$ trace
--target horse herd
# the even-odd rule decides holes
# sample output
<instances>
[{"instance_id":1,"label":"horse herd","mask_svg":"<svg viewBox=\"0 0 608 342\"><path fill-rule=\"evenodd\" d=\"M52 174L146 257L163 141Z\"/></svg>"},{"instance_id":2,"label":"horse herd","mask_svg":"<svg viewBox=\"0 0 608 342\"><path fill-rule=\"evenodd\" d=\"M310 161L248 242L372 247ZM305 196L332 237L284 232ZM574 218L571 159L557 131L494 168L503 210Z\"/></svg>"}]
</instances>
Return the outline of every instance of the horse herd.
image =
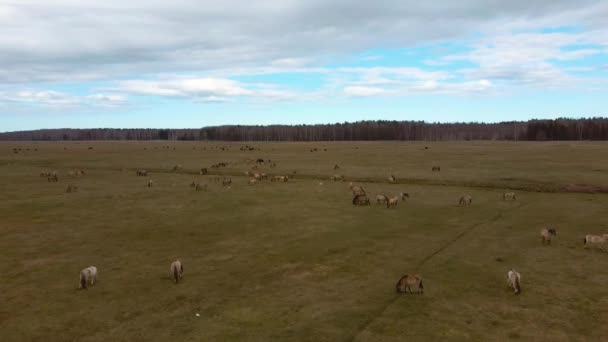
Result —
<instances>
[{"instance_id":1,"label":"horse herd","mask_svg":"<svg viewBox=\"0 0 608 342\"><path fill-rule=\"evenodd\" d=\"M401 293L414 293L423 294L424 290L423 279L419 274L406 274L399 279L396 285L396 292ZM79 280L79 289L85 289L95 284L98 272L96 266L90 266L80 271ZM407 201L410 197L409 193L402 192L390 197L384 194L376 195L376 204L384 205L388 208L395 208L400 200ZM366 192L362 186L350 182L348 186L353 195L352 204L360 206L371 204ZM586 235L583 240L585 248L598 247L605 251L608 240L608 234L601 235ZM521 293L521 274L514 269L510 269L507 273L507 282L517 295ZM184 267L180 260L176 260L170 264L170 274L176 284L183 278ZM553 237L557 236L557 229L551 227L542 229L540 233L542 244L550 245ZM245 175L251 177L247 184L252 185L260 181L269 179L268 175L262 172L247 171ZM58 176L56 171L42 171L39 176L47 178L48 182L58 182ZM459 197L458 206L471 206L473 197L467 194ZM194 181L189 186L197 191L207 191L207 185ZM503 201L514 201L518 198L514 192L504 192L502 196ZM288 175L278 175L270 178L271 182L286 182L290 179ZM82 169L68 171L68 177L79 177L86 174ZM232 184L231 178L222 178L221 182L223 186L228 187ZM148 171L144 169L137 169L136 176L148 176ZM345 181L344 175L334 175L330 179L334 181ZM70 184L65 192L73 192L77 190L76 186ZM396 184L396 178L392 175L387 178L389 183ZM177 164L170 170L175 171L181 170L182 166ZM200 174L207 175L207 168L202 168ZM153 181L149 179L147 184L148 188L153 186ZM227 164L219 163L211 167L217 168ZM439 167L433 167L433 171L440 171ZM220 178L216 176L216 181L220 183ZM337 163L333 169L339 169Z\"/></svg>"}]
</instances>

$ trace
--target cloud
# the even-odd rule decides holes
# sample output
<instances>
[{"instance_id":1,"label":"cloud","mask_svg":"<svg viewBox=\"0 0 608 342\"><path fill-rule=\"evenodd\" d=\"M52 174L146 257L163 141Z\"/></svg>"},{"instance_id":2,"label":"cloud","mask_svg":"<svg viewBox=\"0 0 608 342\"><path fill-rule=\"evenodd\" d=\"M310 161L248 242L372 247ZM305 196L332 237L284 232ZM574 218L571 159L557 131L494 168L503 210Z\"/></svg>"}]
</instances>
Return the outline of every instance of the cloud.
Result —
<instances>
[{"instance_id":1,"label":"cloud","mask_svg":"<svg viewBox=\"0 0 608 342\"><path fill-rule=\"evenodd\" d=\"M113 107L123 105L128 102L128 97L123 94L114 94L99 93L87 96L87 99L91 101L95 105L106 107Z\"/></svg>"},{"instance_id":2,"label":"cloud","mask_svg":"<svg viewBox=\"0 0 608 342\"><path fill-rule=\"evenodd\" d=\"M139 95L146 95L183 98L189 98L195 101L204 102L223 102L233 98L245 97L252 98L259 98L269 100L278 100L290 98L292 95L288 90L277 89L270 85L258 84L246 84L228 79L196 77L177 77L157 80L132 80L122 81L112 90Z\"/></svg>"},{"instance_id":3,"label":"cloud","mask_svg":"<svg viewBox=\"0 0 608 342\"><path fill-rule=\"evenodd\" d=\"M349 86L344 89L344 93L349 96L359 97L363 97L374 96L388 93L388 91L382 88L377 87L355 86Z\"/></svg>"},{"instance_id":4,"label":"cloud","mask_svg":"<svg viewBox=\"0 0 608 342\"><path fill-rule=\"evenodd\" d=\"M323 0L297 1L271 0L246 3L239 0L210 1L178 0L173 2L144 0L91 2L71 0L31 0L9 1L0 1L0 20L3 33L0 37L0 83L55 82L90 79L136 78L163 73L198 72L268 66L280 68L301 66L375 48L404 47L462 38L481 32L490 33L502 27L508 30L567 23L586 26L594 30L606 29L605 15L608 11L608 4L595 1L540 0L531 5L529 1L470 0L455 2L423 2L408 0L382 0L378 2L327 1ZM596 34L597 39L606 42L606 35Z\"/></svg>"},{"instance_id":5,"label":"cloud","mask_svg":"<svg viewBox=\"0 0 608 342\"><path fill-rule=\"evenodd\" d=\"M79 98L72 95L60 92L48 90L23 90L10 93L4 92L0 93L0 101L4 102L13 103L44 106L62 107L78 105L82 102Z\"/></svg>"}]
</instances>

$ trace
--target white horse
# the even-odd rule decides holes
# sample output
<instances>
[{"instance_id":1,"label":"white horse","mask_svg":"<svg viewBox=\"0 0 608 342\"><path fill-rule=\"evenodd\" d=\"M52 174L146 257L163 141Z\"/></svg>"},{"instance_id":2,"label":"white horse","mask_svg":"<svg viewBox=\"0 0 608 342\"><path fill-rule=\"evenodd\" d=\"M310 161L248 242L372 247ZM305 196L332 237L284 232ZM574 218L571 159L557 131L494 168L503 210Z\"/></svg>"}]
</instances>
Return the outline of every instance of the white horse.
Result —
<instances>
[{"instance_id":1,"label":"white horse","mask_svg":"<svg viewBox=\"0 0 608 342\"><path fill-rule=\"evenodd\" d=\"M85 289L90 285L94 285L96 281L97 273L97 268L94 266L90 266L80 271L79 284L79 288L81 289Z\"/></svg>"},{"instance_id":2,"label":"white horse","mask_svg":"<svg viewBox=\"0 0 608 342\"><path fill-rule=\"evenodd\" d=\"M607 241L608 241L608 234L603 234L605 235L586 235L584 239L584 242L585 248L596 246L603 250L605 250L605 246Z\"/></svg>"},{"instance_id":3,"label":"white horse","mask_svg":"<svg viewBox=\"0 0 608 342\"><path fill-rule=\"evenodd\" d=\"M181 279L183 275L183 266L181 262L182 261L176 260L171 264L170 268L170 272L176 284Z\"/></svg>"},{"instance_id":4,"label":"white horse","mask_svg":"<svg viewBox=\"0 0 608 342\"><path fill-rule=\"evenodd\" d=\"M515 294L520 294L521 292L521 276L518 272L513 269L512 269L508 271L507 276L508 283L510 287L514 290Z\"/></svg>"},{"instance_id":5,"label":"white horse","mask_svg":"<svg viewBox=\"0 0 608 342\"><path fill-rule=\"evenodd\" d=\"M387 203L387 208L393 208L397 206L399 199L399 197L398 196L394 196L396 197L388 198Z\"/></svg>"}]
</instances>

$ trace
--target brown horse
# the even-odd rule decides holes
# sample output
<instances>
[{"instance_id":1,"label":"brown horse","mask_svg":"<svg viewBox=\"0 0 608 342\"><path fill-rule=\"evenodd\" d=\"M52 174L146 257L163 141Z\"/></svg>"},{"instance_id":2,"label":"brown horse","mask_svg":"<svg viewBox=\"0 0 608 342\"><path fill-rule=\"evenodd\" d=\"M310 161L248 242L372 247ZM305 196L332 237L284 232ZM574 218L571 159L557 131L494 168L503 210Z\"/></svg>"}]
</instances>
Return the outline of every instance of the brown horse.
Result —
<instances>
[{"instance_id":1,"label":"brown horse","mask_svg":"<svg viewBox=\"0 0 608 342\"><path fill-rule=\"evenodd\" d=\"M396 285L396 292L401 293L407 293L408 288L412 295L413 293L412 288L416 288L418 294L423 294L424 292L423 280L421 276L417 274L412 275L405 275L400 278Z\"/></svg>"}]
</instances>

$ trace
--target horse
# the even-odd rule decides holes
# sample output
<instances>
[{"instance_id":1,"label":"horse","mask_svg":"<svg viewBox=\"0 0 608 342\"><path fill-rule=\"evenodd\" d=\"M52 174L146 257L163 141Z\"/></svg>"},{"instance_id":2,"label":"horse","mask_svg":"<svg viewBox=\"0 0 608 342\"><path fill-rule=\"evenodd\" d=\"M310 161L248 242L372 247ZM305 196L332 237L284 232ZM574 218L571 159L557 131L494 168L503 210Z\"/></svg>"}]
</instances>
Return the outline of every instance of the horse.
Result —
<instances>
[{"instance_id":1,"label":"horse","mask_svg":"<svg viewBox=\"0 0 608 342\"><path fill-rule=\"evenodd\" d=\"M432 172L440 172L441 169L440 166L432 166Z\"/></svg>"},{"instance_id":2,"label":"horse","mask_svg":"<svg viewBox=\"0 0 608 342\"><path fill-rule=\"evenodd\" d=\"M379 204L386 204L388 201L388 197L384 195L377 195L376 198L376 203Z\"/></svg>"},{"instance_id":3,"label":"horse","mask_svg":"<svg viewBox=\"0 0 608 342\"><path fill-rule=\"evenodd\" d=\"M394 175L392 175L388 177L388 182L391 183L396 183L396 177L395 179Z\"/></svg>"},{"instance_id":4,"label":"horse","mask_svg":"<svg viewBox=\"0 0 608 342\"><path fill-rule=\"evenodd\" d=\"M180 260L175 260L177 261L172 262L170 268L170 272L176 284L180 281L179 280L183 277L183 272L184 270L183 265Z\"/></svg>"},{"instance_id":5,"label":"horse","mask_svg":"<svg viewBox=\"0 0 608 342\"><path fill-rule=\"evenodd\" d=\"M516 200L516 196L514 192L507 192L503 193L503 200Z\"/></svg>"},{"instance_id":6,"label":"horse","mask_svg":"<svg viewBox=\"0 0 608 342\"><path fill-rule=\"evenodd\" d=\"M423 294L424 292L423 280L421 276L417 274L411 275L406 274L400 278L396 285L396 292L401 293L407 293L408 288L410 292L413 295L412 287L416 288L418 294Z\"/></svg>"},{"instance_id":7,"label":"horse","mask_svg":"<svg viewBox=\"0 0 608 342\"><path fill-rule=\"evenodd\" d=\"M472 197L469 195L465 195L461 197L459 201L459 206L470 206L472 202Z\"/></svg>"},{"instance_id":8,"label":"horse","mask_svg":"<svg viewBox=\"0 0 608 342\"><path fill-rule=\"evenodd\" d=\"M554 228L545 228L540 231L541 236L541 240L543 244L545 243L550 244L551 242L551 236L556 236L557 234L557 230Z\"/></svg>"},{"instance_id":9,"label":"horse","mask_svg":"<svg viewBox=\"0 0 608 342\"><path fill-rule=\"evenodd\" d=\"M398 196L394 196L396 197L389 198L386 204L387 204L387 208L393 208L397 206L399 198Z\"/></svg>"},{"instance_id":10,"label":"horse","mask_svg":"<svg viewBox=\"0 0 608 342\"><path fill-rule=\"evenodd\" d=\"M82 289L87 289L87 288L90 284L91 286L95 284L97 275L97 268L94 266L90 266L80 271L79 280L79 288Z\"/></svg>"},{"instance_id":11,"label":"horse","mask_svg":"<svg viewBox=\"0 0 608 342\"><path fill-rule=\"evenodd\" d=\"M333 181L344 181L344 176L342 175L336 174L331 177L332 182Z\"/></svg>"},{"instance_id":12,"label":"horse","mask_svg":"<svg viewBox=\"0 0 608 342\"><path fill-rule=\"evenodd\" d=\"M605 245L608 240L608 234L603 234L605 235L586 235L584 239L584 244L585 248L596 246L598 246L600 249L605 250Z\"/></svg>"},{"instance_id":13,"label":"horse","mask_svg":"<svg viewBox=\"0 0 608 342\"><path fill-rule=\"evenodd\" d=\"M366 195L366 193L362 187L353 185L353 184L351 181L349 184L349 187L352 192L354 196L361 195Z\"/></svg>"},{"instance_id":14,"label":"horse","mask_svg":"<svg viewBox=\"0 0 608 342\"><path fill-rule=\"evenodd\" d=\"M366 205L370 205L370 203L369 199L366 195L362 194L364 195L355 195L352 201L353 205L357 205L361 206Z\"/></svg>"},{"instance_id":15,"label":"horse","mask_svg":"<svg viewBox=\"0 0 608 342\"><path fill-rule=\"evenodd\" d=\"M515 294L520 294L521 292L521 276L518 272L513 269L512 269L508 271L507 276L507 280L510 287L514 290Z\"/></svg>"},{"instance_id":16,"label":"horse","mask_svg":"<svg viewBox=\"0 0 608 342\"><path fill-rule=\"evenodd\" d=\"M409 193L403 193L403 192L399 194L400 197L402 201L406 201L404 200L409 199Z\"/></svg>"}]
</instances>

